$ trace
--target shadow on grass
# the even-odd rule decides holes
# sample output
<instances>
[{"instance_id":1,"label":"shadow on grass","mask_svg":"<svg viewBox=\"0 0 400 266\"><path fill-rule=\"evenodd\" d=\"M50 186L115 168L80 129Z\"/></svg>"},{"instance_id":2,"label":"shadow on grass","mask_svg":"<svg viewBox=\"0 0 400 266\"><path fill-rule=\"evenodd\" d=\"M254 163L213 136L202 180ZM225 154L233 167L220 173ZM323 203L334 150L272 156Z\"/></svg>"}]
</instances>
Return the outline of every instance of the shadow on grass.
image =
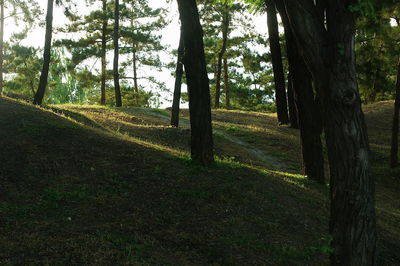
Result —
<instances>
[{"instance_id":1,"label":"shadow on grass","mask_svg":"<svg viewBox=\"0 0 400 266\"><path fill-rule=\"evenodd\" d=\"M118 135L105 134L98 130L83 127L50 113L32 107L20 108L19 104L0 100L0 112L8 117L10 126L0 132L0 144L8 148L0 153L0 160L8 163L0 165L1 183L0 226L1 264L98 264L169 264L192 265L217 264L248 264L293 265L314 262L320 264L326 264L326 219L327 211L324 202L325 192L320 193L294 179L288 182L283 179L284 173L267 173L241 165L235 162L220 160L212 167L205 168L193 162L186 156L155 149ZM27 132L13 134L21 125L18 121L26 119L25 128L35 124L45 129L38 136ZM10 166L24 168L16 177ZM55 124L63 130L53 137ZM26 156L22 165L18 162L22 153Z\"/></svg>"}]
</instances>

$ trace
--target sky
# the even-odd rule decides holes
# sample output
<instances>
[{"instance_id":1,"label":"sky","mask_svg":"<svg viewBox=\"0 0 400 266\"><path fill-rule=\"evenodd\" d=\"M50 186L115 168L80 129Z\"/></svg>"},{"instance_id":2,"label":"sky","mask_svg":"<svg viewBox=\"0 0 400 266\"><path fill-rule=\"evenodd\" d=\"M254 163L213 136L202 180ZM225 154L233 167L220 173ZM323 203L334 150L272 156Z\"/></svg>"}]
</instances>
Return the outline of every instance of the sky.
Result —
<instances>
[{"instance_id":1,"label":"sky","mask_svg":"<svg viewBox=\"0 0 400 266\"><path fill-rule=\"evenodd\" d=\"M180 33L179 18L176 1L171 1L167 5L165 1L155 0L149 0L149 5L154 8L162 7L167 9L169 18L171 23L164 28L161 33L162 37L162 44L170 47L170 49L176 49L178 46ZM170 70L166 70L159 72L148 70L143 70L149 75L154 75L161 81L165 82L170 91L169 93L162 93L162 96L167 100L163 100L160 107L164 108L170 106L173 92L174 79ZM28 45L42 48L44 45L45 30L44 25L41 27L35 27L29 34L27 39L22 42L23 45ZM67 21L63 13L63 8L55 5L54 9L53 28L62 27ZM257 31L267 37L266 15L262 16L254 16L255 25L263 25L257 28ZM5 22L5 40L7 41L12 32L18 31L18 27L12 19L7 19ZM47 6L47 0L38 0L42 10L42 19L44 22ZM78 1L79 3L77 7L80 12L88 13L92 10L86 7L83 1ZM170 62L174 58L170 55L165 54L161 56L162 61ZM63 37L59 34L55 33L53 36L53 40ZM108 58L108 68L112 68L112 58ZM182 90L184 91L187 89L183 85ZM187 108L187 103L182 106Z\"/></svg>"}]
</instances>

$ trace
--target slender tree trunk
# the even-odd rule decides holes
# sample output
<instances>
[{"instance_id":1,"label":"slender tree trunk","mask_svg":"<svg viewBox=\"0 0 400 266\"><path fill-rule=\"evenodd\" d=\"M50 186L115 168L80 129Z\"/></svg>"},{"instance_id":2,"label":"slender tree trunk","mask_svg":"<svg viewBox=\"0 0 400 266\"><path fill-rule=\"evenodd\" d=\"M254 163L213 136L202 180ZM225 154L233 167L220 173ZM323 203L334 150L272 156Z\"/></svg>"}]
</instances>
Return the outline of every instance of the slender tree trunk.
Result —
<instances>
[{"instance_id":1,"label":"slender tree trunk","mask_svg":"<svg viewBox=\"0 0 400 266\"><path fill-rule=\"evenodd\" d=\"M217 68L216 83L215 102L214 107L219 109L220 105L221 83L221 79L224 55L226 51L228 38L229 24L229 12L227 4L225 2L224 7L224 12L222 22L222 46L220 52L218 53Z\"/></svg>"},{"instance_id":2,"label":"slender tree trunk","mask_svg":"<svg viewBox=\"0 0 400 266\"><path fill-rule=\"evenodd\" d=\"M102 0L102 10L103 14L102 29L102 33L101 54L101 98L100 102L102 106L106 104L106 67L107 63L106 59L107 41L107 2L106 0Z\"/></svg>"},{"instance_id":3,"label":"slender tree trunk","mask_svg":"<svg viewBox=\"0 0 400 266\"><path fill-rule=\"evenodd\" d=\"M46 25L45 42L43 58L43 65L40 78L38 89L34 97L33 103L37 105L41 105L43 100L47 84L48 78L49 68L51 57L51 48L52 34L53 12L53 8L54 0L48 0L47 12L46 19Z\"/></svg>"},{"instance_id":4,"label":"slender tree trunk","mask_svg":"<svg viewBox=\"0 0 400 266\"><path fill-rule=\"evenodd\" d=\"M390 166L393 168L397 166L398 166L398 143L399 127L399 123L400 101L400 60L399 60L397 72L396 93L394 108L393 124L392 131L392 138L391 147Z\"/></svg>"},{"instance_id":5,"label":"slender tree trunk","mask_svg":"<svg viewBox=\"0 0 400 266\"><path fill-rule=\"evenodd\" d=\"M289 73L288 78L287 90L288 104L289 109L290 127L292 128L299 129L298 116L298 112L296 106L294 94L293 81L292 75L293 74Z\"/></svg>"},{"instance_id":6,"label":"slender tree trunk","mask_svg":"<svg viewBox=\"0 0 400 266\"><path fill-rule=\"evenodd\" d=\"M230 93L229 78L228 65L228 61L226 57L225 56L223 61L224 67L224 79L225 97L225 107L226 109L230 109Z\"/></svg>"},{"instance_id":7,"label":"slender tree trunk","mask_svg":"<svg viewBox=\"0 0 400 266\"><path fill-rule=\"evenodd\" d=\"M116 107L121 107L122 105L121 93L120 89L119 78L119 0L115 0L114 21L114 52L113 73L114 81L115 95Z\"/></svg>"},{"instance_id":8,"label":"slender tree trunk","mask_svg":"<svg viewBox=\"0 0 400 266\"><path fill-rule=\"evenodd\" d=\"M179 127L179 116L180 106L181 92L181 88L183 73L183 62L184 52L183 33L181 28L180 40L178 50L178 54L177 58L175 83L173 101L171 113L171 125L175 127Z\"/></svg>"},{"instance_id":9,"label":"slender tree trunk","mask_svg":"<svg viewBox=\"0 0 400 266\"><path fill-rule=\"evenodd\" d=\"M138 84L137 67L137 58L136 51L136 47L134 44L133 57L133 72L134 88L137 93L139 90Z\"/></svg>"},{"instance_id":10,"label":"slender tree trunk","mask_svg":"<svg viewBox=\"0 0 400 266\"><path fill-rule=\"evenodd\" d=\"M1 96L3 92L4 82L3 78L4 72L3 66L4 56L4 19L5 21L4 13L4 0L1 0L0 3L0 47L0 96Z\"/></svg>"},{"instance_id":11,"label":"slender tree trunk","mask_svg":"<svg viewBox=\"0 0 400 266\"><path fill-rule=\"evenodd\" d=\"M287 103L286 93L285 86L285 80L283 68L282 58L279 37L278 24L274 0L264 0L267 8L267 22L269 37L270 49L272 60L275 88L276 102L278 121L281 124L288 124L289 122Z\"/></svg>"},{"instance_id":12,"label":"slender tree trunk","mask_svg":"<svg viewBox=\"0 0 400 266\"><path fill-rule=\"evenodd\" d=\"M322 98L326 138L331 177L330 188L331 207L330 232L333 238L332 243L331 265L376 265L376 243L377 239L375 213L374 180L370 172L370 155L368 138L358 90L355 65L354 39L355 31L355 13L350 11L350 5L357 4L357 1L347 1L333 0L328 2L327 12L327 31L317 14L317 10L311 1L305 0L284 0L287 14L299 48L311 73Z\"/></svg>"},{"instance_id":13,"label":"slender tree trunk","mask_svg":"<svg viewBox=\"0 0 400 266\"><path fill-rule=\"evenodd\" d=\"M207 74L205 59L203 39L203 31L200 22L197 6L195 0L177 0L183 33L184 45L185 52L184 63L189 95L189 102L191 129L191 156L193 160L205 165L209 165L214 161L213 152L213 145L210 102L209 81Z\"/></svg>"}]
</instances>

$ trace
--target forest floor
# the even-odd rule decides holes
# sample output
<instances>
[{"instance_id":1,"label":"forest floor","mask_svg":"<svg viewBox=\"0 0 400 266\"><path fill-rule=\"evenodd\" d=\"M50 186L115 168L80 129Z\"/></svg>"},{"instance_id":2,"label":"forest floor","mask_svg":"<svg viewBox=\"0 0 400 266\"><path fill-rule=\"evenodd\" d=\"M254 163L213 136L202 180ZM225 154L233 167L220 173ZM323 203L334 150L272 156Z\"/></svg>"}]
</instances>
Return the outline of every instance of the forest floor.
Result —
<instances>
[{"instance_id":1,"label":"forest floor","mask_svg":"<svg viewBox=\"0 0 400 266\"><path fill-rule=\"evenodd\" d=\"M266 265L327 265L329 252L328 218L329 214L328 187L316 184L301 175L301 158L298 131L285 126L277 126L275 114L220 110L213 111L213 120L216 163L210 167L203 167L191 161L188 154L190 134L187 110L182 112L180 129L169 127L169 110L137 108L116 108L76 105L59 105L40 108L8 98L2 98L0 105L0 265ZM390 144L390 126L393 102L383 102L365 107L373 156L373 170L377 185L376 195L379 237L379 265L400 265L400 194L399 169L389 170L387 166Z\"/></svg>"}]
</instances>

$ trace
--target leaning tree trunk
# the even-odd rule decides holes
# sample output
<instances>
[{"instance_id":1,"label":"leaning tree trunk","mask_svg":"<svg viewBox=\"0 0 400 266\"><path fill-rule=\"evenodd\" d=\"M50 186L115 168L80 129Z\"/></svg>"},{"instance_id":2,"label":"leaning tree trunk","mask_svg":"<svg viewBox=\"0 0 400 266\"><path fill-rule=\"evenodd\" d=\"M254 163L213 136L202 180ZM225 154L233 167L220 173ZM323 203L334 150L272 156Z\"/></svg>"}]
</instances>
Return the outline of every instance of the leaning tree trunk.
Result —
<instances>
[{"instance_id":1,"label":"leaning tree trunk","mask_svg":"<svg viewBox=\"0 0 400 266\"><path fill-rule=\"evenodd\" d=\"M43 58L43 65L40 78L38 89L34 97L33 103L37 105L41 105L43 100L47 84L48 78L49 68L51 56L51 48L52 34L53 12L53 8L54 0L48 0L46 20L46 25L45 42Z\"/></svg>"},{"instance_id":2,"label":"leaning tree trunk","mask_svg":"<svg viewBox=\"0 0 400 266\"><path fill-rule=\"evenodd\" d=\"M179 43L177 61L175 75L176 73L175 82L173 100L172 108L171 113L171 125L175 127L179 127L179 116L180 106L181 92L181 88L183 73L183 67L184 47L182 29L181 30L180 39Z\"/></svg>"},{"instance_id":3,"label":"leaning tree trunk","mask_svg":"<svg viewBox=\"0 0 400 266\"><path fill-rule=\"evenodd\" d=\"M224 79L225 97L225 107L226 109L230 109L230 93L229 78L228 65L228 61L226 57L225 57L223 61L224 67Z\"/></svg>"},{"instance_id":4,"label":"leaning tree trunk","mask_svg":"<svg viewBox=\"0 0 400 266\"><path fill-rule=\"evenodd\" d=\"M209 80L207 75L204 50L203 37L203 31L200 22L198 11L195 0L177 0L181 23L183 32L184 46L185 52L184 63L189 95L189 102L191 129L191 156L193 160L205 165L211 164L214 160L213 153L213 144L211 118Z\"/></svg>"},{"instance_id":5,"label":"leaning tree trunk","mask_svg":"<svg viewBox=\"0 0 400 266\"><path fill-rule=\"evenodd\" d=\"M220 52L218 53L217 68L216 81L215 102L214 107L219 109L220 105L221 83L222 68L223 60L226 51L228 38L229 24L229 11L226 2L224 6L224 12L222 22L222 46Z\"/></svg>"},{"instance_id":6,"label":"leaning tree trunk","mask_svg":"<svg viewBox=\"0 0 400 266\"><path fill-rule=\"evenodd\" d=\"M292 73L289 73L288 77L287 88L288 107L289 109L290 127L295 129L299 129L298 115L298 111L296 107L294 92L294 88L293 82ZM287 43L286 46L288 45Z\"/></svg>"},{"instance_id":7,"label":"leaning tree trunk","mask_svg":"<svg viewBox=\"0 0 400 266\"><path fill-rule=\"evenodd\" d=\"M113 39L114 45L114 54L113 71L114 85L115 93L115 97L116 107L121 107L122 105L121 93L120 89L119 78L119 0L115 0L114 21L114 41Z\"/></svg>"},{"instance_id":8,"label":"leaning tree trunk","mask_svg":"<svg viewBox=\"0 0 400 266\"><path fill-rule=\"evenodd\" d=\"M3 76L4 68L3 70L4 54L4 19L5 21L4 12L4 0L1 0L0 5L0 13L1 11L0 18L0 96L2 95L3 91L4 83Z\"/></svg>"},{"instance_id":9,"label":"leaning tree trunk","mask_svg":"<svg viewBox=\"0 0 400 266\"><path fill-rule=\"evenodd\" d=\"M354 1L347 1L335 0L329 1L327 9L327 30L318 15L318 11L311 1L305 0L283 0L288 17L299 48L313 77L316 87L320 90L323 106L326 138L331 177L330 184L331 213L330 220L330 233L333 237L332 244L331 265L376 265L376 243L377 239L376 228L374 191L375 187L374 180L370 172L370 155L368 138L358 90L355 65L354 39L355 31L355 13L350 11L350 5L358 3Z\"/></svg>"},{"instance_id":10,"label":"leaning tree trunk","mask_svg":"<svg viewBox=\"0 0 400 266\"><path fill-rule=\"evenodd\" d=\"M390 162L390 166L393 168L397 166L398 164L398 145L399 123L400 101L400 60L399 60L397 72L396 93L394 108L393 124L392 131L391 151Z\"/></svg>"},{"instance_id":11,"label":"leaning tree trunk","mask_svg":"<svg viewBox=\"0 0 400 266\"><path fill-rule=\"evenodd\" d=\"M102 106L106 104L106 67L107 63L106 59L107 41L107 2L106 0L102 0L102 26L101 47L101 98L100 102Z\"/></svg>"},{"instance_id":12,"label":"leaning tree trunk","mask_svg":"<svg viewBox=\"0 0 400 266\"><path fill-rule=\"evenodd\" d=\"M281 124L288 124L289 122L287 103L285 87L285 80L283 68L282 57L279 38L278 23L276 14L276 10L274 0L264 0L267 8L267 22L269 37L270 49L272 61L274 78L275 88L275 94L277 111L278 121Z\"/></svg>"}]
</instances>

